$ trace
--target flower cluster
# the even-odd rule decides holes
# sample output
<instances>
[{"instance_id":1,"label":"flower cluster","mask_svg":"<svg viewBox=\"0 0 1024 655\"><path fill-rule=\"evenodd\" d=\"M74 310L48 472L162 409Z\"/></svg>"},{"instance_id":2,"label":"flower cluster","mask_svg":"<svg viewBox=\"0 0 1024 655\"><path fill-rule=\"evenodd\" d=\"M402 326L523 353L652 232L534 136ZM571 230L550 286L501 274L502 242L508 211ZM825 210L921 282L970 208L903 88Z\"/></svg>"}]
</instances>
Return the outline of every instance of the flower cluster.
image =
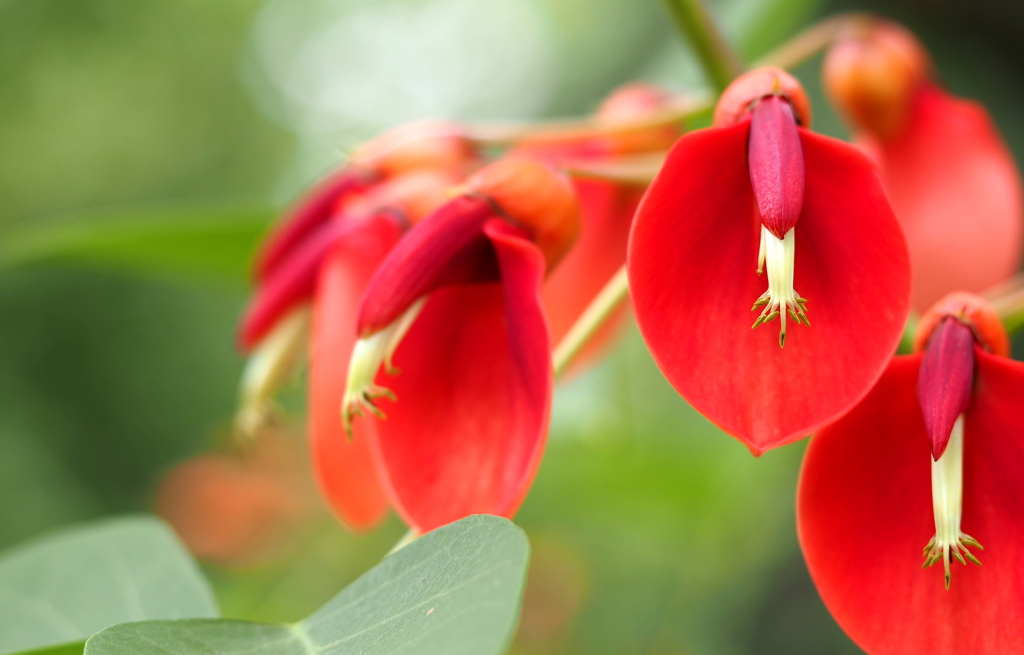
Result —
<instances>
[{"instance_id":1,"label":"flower cluster","mask_svg":"<svg viewBox=\"0 0 1024 655\"><path fill-rule=\"evenodd\" d=\"M639 332L668 381L694 407L757 454L814 434L799 481L799 535L813 579L839 624L869 653L1007 653L1024 651L1024 566L1014 526L1022 520L1024 365L1013 362L999 315L975 294L1009 278L1019 263L1022 209L1020 173L984 109L945 92L924 47L900 25L857 16L831 37L823 69L826 92L854 133L853 145L812 132L811 106L800 82L780 68L760 67L736 78L716 101L712 126L683 134L686 99L645 84L622 87L584 122L512 129L500 137L453 123L407 125L370 142L291 210L267 238L254 267L256 291L240 327L239 344L249 356L237 426L251 436L273 419L273 394L308 355L310 432L314 464L323 494L340 519L355 530L371 528L391 507L418 533L478 512L512 516L527 493L543 453L554 383L551 349L565 338L589 340L575 366L598 357L624 316L603 298L624 265ZM895 357L912 312L924 312L912 355ZM986 567L954 576L953 564L985 560ZM943 570L938 580L919 565Z\"/></svg>"},{"instance_id":2,"label":"flower cluster","mask_svg":"<svg viewBox=\"0 0 1024 655\"><path fill-rule=\"evenodd\" d=\"M311 446L319 484L338 517L355 530L373 527L391 506L419 533L478 512L511 516L525 496L543 453L553 388L551 350L625 261L628 230L644 186L585 175L572 180L565 171L597 169L665 151L681 133L675 123L657 119L674 97L654 86L631 85L614 92L590 120L571 129L539 130L518 135L496 156L488 157L489 143L460 126L432 123L404 126L369 143L287 214L262 247L253 273L258 287L241 325L239 342L250 357L237 424L244 433L255 434L271 417L273 395L302 359L309 341Z\"/></svg>"}]
</instances>

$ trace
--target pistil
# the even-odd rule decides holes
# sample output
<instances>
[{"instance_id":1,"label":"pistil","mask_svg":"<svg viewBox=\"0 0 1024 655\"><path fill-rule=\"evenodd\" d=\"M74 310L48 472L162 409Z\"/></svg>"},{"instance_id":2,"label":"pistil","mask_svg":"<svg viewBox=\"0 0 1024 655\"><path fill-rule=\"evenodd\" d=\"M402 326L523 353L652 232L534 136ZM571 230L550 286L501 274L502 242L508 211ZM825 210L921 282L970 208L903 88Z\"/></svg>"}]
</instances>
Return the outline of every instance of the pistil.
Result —
<instances>
[{"instance_id":1,"label":"pistil","mask_svg":"<svg viewBox=\"0 0 1024 655\"><path fill-rule=\"evenodd\" d=\"M925 561L922 568L926 568L941 560L943 564L945 589L949 589L951 581L951 562L953 558L965 565L966 559L980 566L980 561L968 550L968 546L983 549L975 539L960 531L963 491L963 433L964 415L960 414L954 423L949 440L944 452L938 460L932 460L931 472L933 509L936 533L924 548Z\"/></svg>"}]
</instances>

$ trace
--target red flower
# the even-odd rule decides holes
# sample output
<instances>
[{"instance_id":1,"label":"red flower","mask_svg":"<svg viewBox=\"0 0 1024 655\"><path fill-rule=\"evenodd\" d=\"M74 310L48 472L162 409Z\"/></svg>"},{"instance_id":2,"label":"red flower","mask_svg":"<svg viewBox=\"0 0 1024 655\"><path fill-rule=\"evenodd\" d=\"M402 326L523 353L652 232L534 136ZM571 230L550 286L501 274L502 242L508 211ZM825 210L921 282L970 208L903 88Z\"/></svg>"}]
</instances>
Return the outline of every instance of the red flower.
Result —
<instances>
[{"instance_id":1,"label":"red flower","mask_svg":"<svg viewBox=\"0 0 1024 655\"><path fill-rule=\"evenodd\" d=\"M391 503L412 528L424 532L476 512L511 516L523 499L538 466L545 441L553 383L550 340L541 304L540 289L544 274L564 255L579 230L576 199L567 179L535 160L511 157L487 166L467 181L461 193L414 227L389 254L370 281L358 315L358 340L351 361L345 404L346 424L368 409L373 445L384 474ZM382 397L398 402L379 407Z\"/></svg>"},{"instance_id":2,"label":"red flower","mask_svg":"<svg viewBox=\"0 0 1024 655\"><path fill-rule=\"evenodd\" d=\"M849 145L808 132L809 108L800 83L781 70L761 68L738 79L724 93L716 109L714 127L689 133L678 141L641 203L631 234L628 269L634 309L642 333L658 365L676 389L700 412L748 445L755 454L794 441L846 411L869 391L897 346L908 311L909 267L905 243L870 162ZM754 328L779 319L778 340ZM766 268L767 288L759 273ZM750 303L760 315L750 315Z\"/></svg>"},{"instance_id":3,"label":"red flower","mask_svg":"<svg viewBox=\"0 0 1024 655\"><path fill-rule=\"evenodd\" d=\"M1019 266L1024 212L1019 169L983 106L951 96L931 79L932 65L926 50L909 31L894 23L878 21L849 30L828 53L823 70L826 91L854 126L856 139L878 164L884 187L906 235L913 271L913 307L922 312L946 293L958 289L978 292L1010 276Z\"/></svg>"},{"instance_id":4,"label":"red flower","mask_svg":"<svg viewBox=\"0 0 1024 655\"><path fill-rule=\"evenodd\" d=\"M798 525L801 544L814 582L835 619L857 644L873 655L989 655L1024 652L1024 544L1019 537L1024 517L1024 418L1024 365L1008 359L1008 339L993 311L972 295L954 293L932 309L918 333L920 354L895 359L869 395L854 410L813 437L803 465L798 493ZM985 566L965 569L951 576L954 562L980 562ZM921 571L923 546L925 568L941 562L943 572Z\"/></svg>"},{"instance_id":5,"label":"red flower","mask_svg":"<svg viewBox=\"0 0 1024 655\"><path fill-rule=\"evenodd\" d=\"M583 177L572 180L582 209L582 228L579 240L544 284L542 295L553 343L559 343L590 303L625 263L629 230L637 207L645 189L642 185ZM681 124L643 126L643 120L655 116L666 108L673 98L667 91L653 85L637 83L621 87L604 100L593 117L594 128L574 134L553 133L550 138L529 138L518 145L516 152L544 158L564 166L585 168L595 164L608 164L638 155L653 155L666 151L682 133ZM584 366L604 352L621 329L629 310L625 307L607 321L575 360L576 366Z\"/></svg>"},{"instance_id":6,"label":"red flower","mask_svg":"<svg viewBox=\"0 0 1024 655\"><path fill-rule=\"evenodd\" d=\"M310 435L314 467L322 490L335 514L352 529L368 529L386 514L387 503L365 436L358 431L349 441L341 425L341 410L349 357L356 339L356 315L363 292L375 269L407 228L447 199L446 192L475 161L471 147L450 126L435 124L402 127L357 150L348 166L304 200L268 238L254 268L260 284L241 324L240 345L252 353L243 384L243 398L238 423L243 432L254 434L266 422L272 396L301 361L312 322L310 386Z\"/></svg>"}]
</instances>

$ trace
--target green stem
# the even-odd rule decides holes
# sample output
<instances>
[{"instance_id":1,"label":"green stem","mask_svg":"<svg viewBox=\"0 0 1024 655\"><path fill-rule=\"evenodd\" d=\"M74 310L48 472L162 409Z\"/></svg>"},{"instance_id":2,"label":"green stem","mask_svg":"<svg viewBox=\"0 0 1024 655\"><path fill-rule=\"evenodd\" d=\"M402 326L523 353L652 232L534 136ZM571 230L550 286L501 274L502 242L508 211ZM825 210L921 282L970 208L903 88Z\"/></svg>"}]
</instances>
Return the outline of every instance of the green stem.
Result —
<instances>
[{"instance_id":1,"label":"green stem","mask_svg":"<svg viewBox=\"0 0 1024 655\"><path fill-rule=\"evenodd\" d=\"M701 61L709 81L719 93L724 90L733 79L743 72L744 68L739 59L730 48L722 35L714 24L700 0L665 0L668 7L679 28L692 46Z\"/></svg>"},{"instance_id":2,"label":"green stem","mask_svg":"<svg viewBox=\"0 0 1024 655\"><path fill-rule=\"evenodd\" d=\"M554 350L553 357L554 372L556 377L563 373L583 348L611 315L629 295L627 271L624 264L591 303Z\"/></svg>"},{"instance_id":3,"label":"green stem","mask_svg":"<svg viewBox=\"0 0 1024 655\"><path fill-rule=\"evenodd\" d=\"M1024 329L1024 289L1016 289L992 299L990 304L1002 320L1007 333L1011 336Z\"/></svg>"},{"instance_id":4,"label":"green stem","mask_svg":"<svg viewBox=\"0 0 1024 655\"><path fill-rule=\"evenodd\" d=\"M869 22L871 17L862 13L851 12L838 14L817 22L754 62L753 67L770 66L791 70L806 62L829 46L844 29Z\"/></svg>"}]
</instances>

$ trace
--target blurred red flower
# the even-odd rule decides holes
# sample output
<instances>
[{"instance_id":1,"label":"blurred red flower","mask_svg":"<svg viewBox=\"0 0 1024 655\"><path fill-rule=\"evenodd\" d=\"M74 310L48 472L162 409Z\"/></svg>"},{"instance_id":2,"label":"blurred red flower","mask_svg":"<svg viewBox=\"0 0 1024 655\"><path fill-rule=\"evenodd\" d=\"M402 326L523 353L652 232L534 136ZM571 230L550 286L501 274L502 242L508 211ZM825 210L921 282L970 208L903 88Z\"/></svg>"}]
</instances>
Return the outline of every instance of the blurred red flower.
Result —
<instances>
[{"instance_id":1,"label":"blurred red flower","mask_svg":"<svg viewBox=\"0 0 1024 655\"><path fill-rule=\"evenodd\" d=\"M908 242L913 274L912 306L922 312L946 293L956 290L979 292L1009 277L1019 266L1024 215L1020 173L1009 150L983 105L953 97L933 80L933 66L923 45L904 27L888 21L870 20L853 24L828 52L822 71L829 96L853 126L855 139L878 165L881 180Z\"/></svg>"}]
</instances>

